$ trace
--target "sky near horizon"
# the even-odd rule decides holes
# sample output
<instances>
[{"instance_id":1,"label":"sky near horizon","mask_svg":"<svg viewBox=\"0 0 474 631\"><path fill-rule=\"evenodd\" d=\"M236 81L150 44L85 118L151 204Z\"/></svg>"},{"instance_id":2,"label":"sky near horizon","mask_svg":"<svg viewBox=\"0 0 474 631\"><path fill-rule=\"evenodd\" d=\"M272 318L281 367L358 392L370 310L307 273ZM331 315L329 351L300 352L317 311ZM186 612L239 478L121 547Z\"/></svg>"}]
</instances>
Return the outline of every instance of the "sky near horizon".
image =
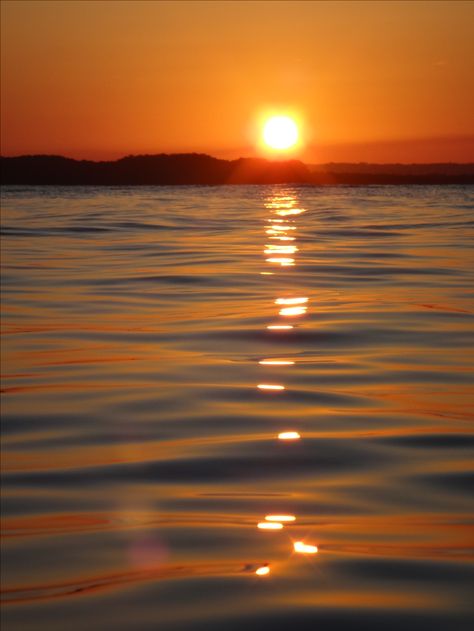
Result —
<instances>
[{"instance_id":1,"label":"sky near horizon","mask_svg":"<svg viewBox=\"0 0 474 631\"><path fill-rule=\"evenodd\" d=\"M261 154L258 142L263 121L271 114L291 114L299 124L302 142L297 151L286 154L310 162L342 161L411 162L474 161L474 2L231 2L181 2L74 0L41 1L3 0L1 32L1 155L36 153L60 154L78 158L113 159L129 153L204 152L226 158Z\"/></svg>"}]
</instances>

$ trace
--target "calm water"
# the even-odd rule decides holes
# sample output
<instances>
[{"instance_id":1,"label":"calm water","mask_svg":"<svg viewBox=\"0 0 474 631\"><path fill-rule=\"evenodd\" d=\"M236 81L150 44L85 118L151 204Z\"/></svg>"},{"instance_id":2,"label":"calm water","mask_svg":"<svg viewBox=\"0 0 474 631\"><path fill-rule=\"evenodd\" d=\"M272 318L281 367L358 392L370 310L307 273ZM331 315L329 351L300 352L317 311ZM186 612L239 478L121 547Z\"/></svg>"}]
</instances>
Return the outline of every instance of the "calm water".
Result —
<instances>
[{"instance_id":1,"label":"calm water","mask_svg":"<svg viewBox=\"0 0 474 631\"><path fill-rule=\"evenodd\" d=\"M3 191L3 521L4 531L2 596L5 631L188 631L292 629L468 630L473 622L473 417L472 378L474 189L458 187L385 187L321 189L259 186L203 188L8 188ZM271 514L296 517L271 531L257 526ZM297 432L300 438L284 439L283 432Z\"/></svg>"}]
</instances>

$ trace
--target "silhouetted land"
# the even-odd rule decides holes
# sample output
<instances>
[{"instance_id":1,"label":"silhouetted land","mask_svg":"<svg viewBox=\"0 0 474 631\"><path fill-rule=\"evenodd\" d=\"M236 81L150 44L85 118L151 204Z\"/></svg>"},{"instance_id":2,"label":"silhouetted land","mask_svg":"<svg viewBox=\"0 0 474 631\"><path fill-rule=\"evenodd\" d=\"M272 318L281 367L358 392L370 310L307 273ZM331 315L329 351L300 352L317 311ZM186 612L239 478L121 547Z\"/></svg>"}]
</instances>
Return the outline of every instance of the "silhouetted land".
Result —
<instances>
[{"instance_id":1,"label":"silhouetted land","mask_svg":"<svg viewBox=\"0 0 474 631\"><path fill-rule=\"evenodd\" d=\"M242 158L231 161L218 159L204 154L167 154L128 156L115 161L100 161L76 160L58 156L39 155L1 158L1 184L30 185L203 185L296 183L314 185L418 184L474 184L474 163L464 164L416 164L412 165L342 164L306 165L297 160L275 161L253 158Z\"/></svg>"}]
</instances>

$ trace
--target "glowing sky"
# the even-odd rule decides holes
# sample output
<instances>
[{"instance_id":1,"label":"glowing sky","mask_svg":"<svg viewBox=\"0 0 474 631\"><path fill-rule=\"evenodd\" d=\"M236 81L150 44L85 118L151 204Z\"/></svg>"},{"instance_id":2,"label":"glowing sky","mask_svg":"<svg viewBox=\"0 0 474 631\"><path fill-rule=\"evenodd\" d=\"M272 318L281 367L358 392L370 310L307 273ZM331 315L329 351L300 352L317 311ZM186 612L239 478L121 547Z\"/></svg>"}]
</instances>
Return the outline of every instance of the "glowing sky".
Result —
<instances>
[{"instance_id":1,"label":"glowing sky","mask_svg":"<svg viewBox=\"0 0 474 631\"><path fill-rule=\"evenodd\" d=\"M266 115L292 115L299 121L303 142L295 156L310 162L341 161L473 161L474 112L474 2L223 2L7 1L2 2L2 154L52 153L97 159L118 157L130 153L200 151L227 158L258 154L258 131Z\"/></svg>"}]
</instances>

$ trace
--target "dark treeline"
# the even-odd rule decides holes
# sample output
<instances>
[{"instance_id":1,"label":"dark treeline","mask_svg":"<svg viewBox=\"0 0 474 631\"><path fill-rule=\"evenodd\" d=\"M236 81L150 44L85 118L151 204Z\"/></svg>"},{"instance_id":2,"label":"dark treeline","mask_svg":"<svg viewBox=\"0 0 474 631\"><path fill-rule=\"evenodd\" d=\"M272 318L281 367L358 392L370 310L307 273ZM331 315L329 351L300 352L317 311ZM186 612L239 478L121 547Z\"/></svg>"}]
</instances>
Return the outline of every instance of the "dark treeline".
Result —
<instances>
[{"instance_id":1,"label":"dark treeline","mask_svg":"<svg viewBox=\"0 0 474 631\"><path fill-rule=\"evenodd\" d=\"M298 160L276 161L254 158L243 158L231 161L217 159L206 154L167 154L128 156L118 160L97 162L42 155L1 158L1 183L12 185L205 185L295 183L315 185L417 184L474 184L474 165L372 165L328 164L308 167Z\"/></svg>"}]
</instances>

